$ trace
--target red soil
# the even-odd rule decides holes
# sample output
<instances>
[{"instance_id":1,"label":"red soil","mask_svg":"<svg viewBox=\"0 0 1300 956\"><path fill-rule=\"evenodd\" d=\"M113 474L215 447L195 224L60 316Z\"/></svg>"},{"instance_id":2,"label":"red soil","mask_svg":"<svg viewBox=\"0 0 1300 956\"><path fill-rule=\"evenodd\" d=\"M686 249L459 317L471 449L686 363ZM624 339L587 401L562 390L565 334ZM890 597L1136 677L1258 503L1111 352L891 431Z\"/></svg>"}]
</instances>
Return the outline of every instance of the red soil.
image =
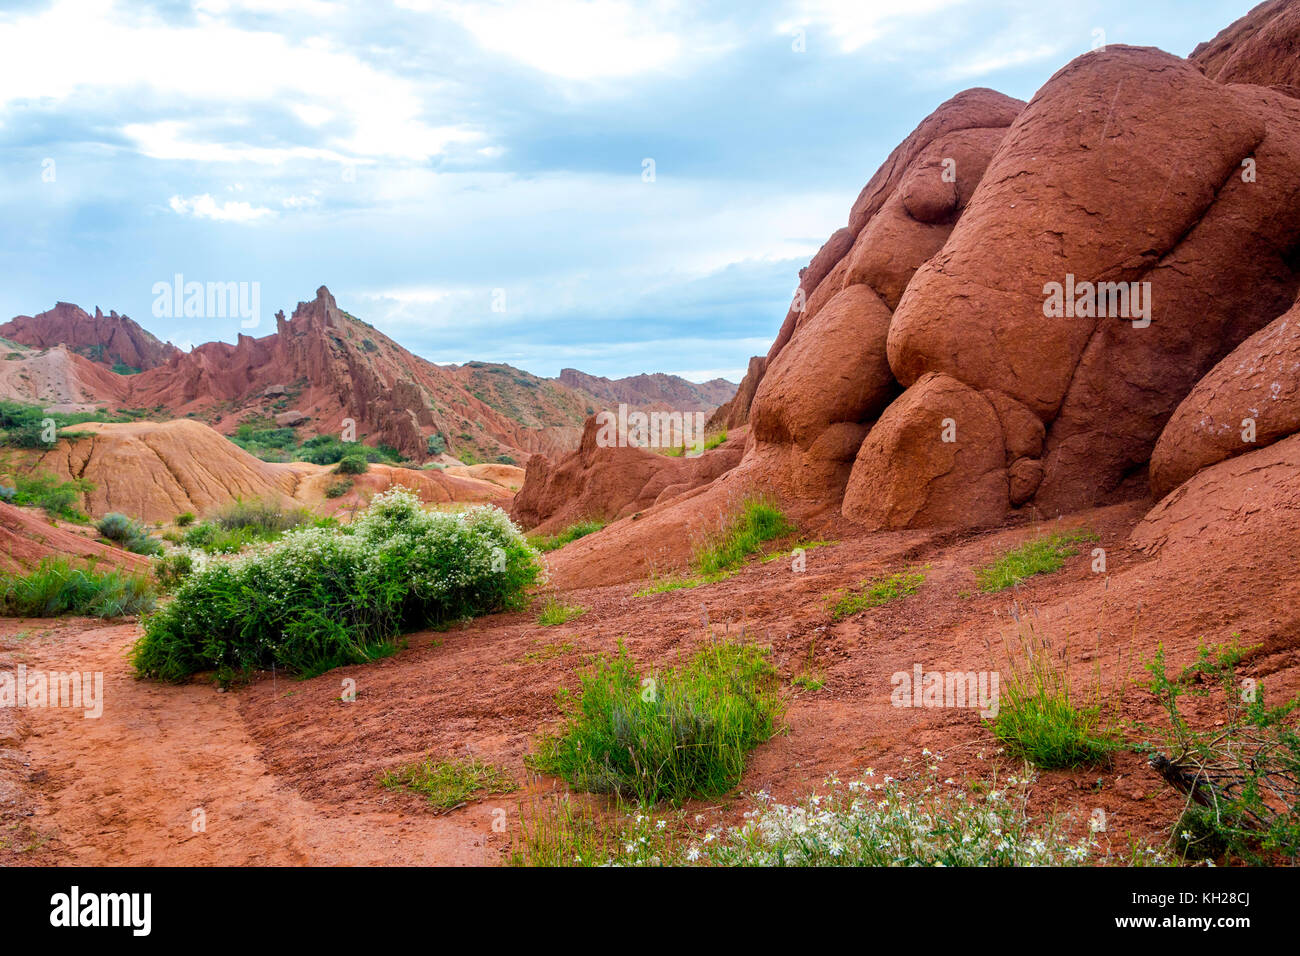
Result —
<instances>
[{"instance_id":1,"label":"red soil","mask_svg":"<svg viewBox=\"0 0 1300 956\"><path fill-rule=\"evenodd\" d=\"M1258 644L1243 674L1265 680L1272 700L1300 691L1300 584L1292 568L1208 559L1194 544L1166 545L1152 556L1126 542L1150 503L1140 502L1086 511L1066 521L1098 532L1110 573L1094 574L1088 552L1072 558L1061 572L1032 579L1016 592L980 594L972 570L1036 531L1023 523L989 531L853 533L807 553L807 571L794 574L787 559L753 562L731 579L697 589L637 598L642 581L567 591L565 599L591 609L568 625L542 628L532 612L491 616L450 632L413 634L406 649L390 659L298 681L268 675L225 695L206 685L165 686L133 680L124 656L138 628L89 622L0 622L0 663L26 660L30 667L103 669L107 685L104 717L90 721L73 711L33 710L20 714L31 733L16 746L27 765L7 814L46 842L17 861L96 863L475 863L499 861L517 824L518 803L558 782L532 779L523 794L488 798L439 816L418 797L388 792L376 783L381 771L423 756L475 756L504 766L521 779L535 735L555 722L554 689L573 685L584 654L614 649L621 638L641 663L668 664L714 634L740 634L771 645L782 676L798 674L810 653L827 682L816 692L790 688L789 731L759 746L735 795L687 809L713 822L735 822L757 789L791 800L816 787L831 772L849 775L870 768L902 778L918 770L922 748L945 754L944 774L959 779L1021 769L1002 755L974 710L907 710L890 706L890 675L919 663L927 670L988 670L1002 665L1007 640L1017 632L1012 607L1069 656L1071 681L1082 691L1099 674L1106 692L1118 694L1121 720L1160 723L1149 697L1132 683L1159 641L1176 668L1190 661L1198 641ZM1106 811L1115 848L1126 847L1127 834L1162 843L1182 802L1136 755L1122 755L1109 770L1040 773L1030 805L1037 814L1063 810L1081 827L1095 807ZM921 593L839 622L830 620L827 598L863 579L908 565L929 565ZM190 813L199 805L207 809L207 833L190 832ZM493 810L507 810L507 833L492 833ZM339 700L343 680L356 680L356 702Z\"/></svg>"}]
</instances>

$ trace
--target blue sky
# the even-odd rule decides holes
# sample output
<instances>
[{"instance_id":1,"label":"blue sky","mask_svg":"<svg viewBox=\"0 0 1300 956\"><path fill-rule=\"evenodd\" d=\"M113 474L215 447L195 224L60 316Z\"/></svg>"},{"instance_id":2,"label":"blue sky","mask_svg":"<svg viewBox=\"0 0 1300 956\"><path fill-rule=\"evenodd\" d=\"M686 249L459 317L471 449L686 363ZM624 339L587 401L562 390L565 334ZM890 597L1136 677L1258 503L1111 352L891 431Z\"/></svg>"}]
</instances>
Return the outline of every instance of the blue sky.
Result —
<instances>
[{"instance_id":1,"label":"blue sky","mask_svg":"<svg viewBox=\"0 0 1300 956\"><path fill-rule=\"evenodd\" d=\"M327 284L343 307L435 362L503 361L549 377L566 365L609 377L653 371L738 380L750 355L765 352L785 314L801 266L846 216L856 194L891 149L935 106L961 89L984 85L1026 99L1059 67L1097 42L1153 45L1182 56L1248 10L1252 0L1097 0L1066 5L1030 0L808 0L724 2L541 0L516 4L443 0L204 0L146 3L76 0L48 3L0 1L0 318L43 311L59 300L117 310L181 346L237 337L240 320L155 318L153 287L179 273L188 281L259 283L262 319L255 336L273 331L273 316Z\"/></svg>"}]
</instances>

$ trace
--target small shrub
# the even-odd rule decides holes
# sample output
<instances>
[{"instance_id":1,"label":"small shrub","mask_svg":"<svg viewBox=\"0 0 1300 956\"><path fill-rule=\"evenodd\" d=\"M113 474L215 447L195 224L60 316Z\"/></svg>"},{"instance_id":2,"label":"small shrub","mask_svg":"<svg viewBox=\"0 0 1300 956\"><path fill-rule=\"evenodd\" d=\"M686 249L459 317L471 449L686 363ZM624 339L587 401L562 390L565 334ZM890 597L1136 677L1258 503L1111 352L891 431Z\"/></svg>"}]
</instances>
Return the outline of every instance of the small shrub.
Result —
<instances>
[{"instance_id":1,"label":"small shrub","mask_svg":"<svg viewBox=\"0 0 1300 956\"><path fill-rule=\"evenodd\" d=\"M291 529L311 524L314 520L311 512L304 508L285 509L273 501L237 499L211 515L208 520L189 526L184 533L183 542L187 547L195 548L213 555L238 553L253 544L275 541Z\"/></svg>"},{"instance_id":2,"label":"small shrub","mask_svg":"<svg viewBox=\"0 0 1300 956\"><path fill-rule=\"evenodd\" d=\"M365 473L368 469L369 465L365 458L359 455L345 455L338 463L334 470L336 474L351 475L357 475Z\"/></svg>"},{"instance_id":3,"label":"small shrub","mask_svg":"<svg viewBox=\"0 0 1300 956\"><path fill-rule=\"evenodd\" d=\"M421 762L386 772L380 779L381 785L390 790L406 790L424 795L432 807L442 811L451 810L478 796L512 792L518 788L516 782L505 771L474 758L435 762L430 758Z\"/></svg>"},{"instance_id":4,"label":"small shrub","mask_svg":"<svg viewBox=\"0 0 1300 956\"><path fill-rule=\"evenodd\" d=\"M187 577L196 569L196 563L192 554L188 551L178 550L159 557L154 561L153 568L156 579L161 589L165 592L171 592Z\"/></svg>"},{"instance_id":5,"label":"small shrub","mask_svg":"<svg viewBox=\"0 0 1300 956\"><path fill-rule=\"evenodd\" d=\"M585 790L631 796L646 804L666 799L678 804L689 797L718 795L734 787L741 778L749 751L775 734L784 709L767 649L720 640L702 648L685 664L648 676L646 682L621 643L618 656L601 655L581 675L581 691L576 698L562 689L557 698L567 717L561 734L543 738L534 765Z\"/></svg>"},{"instance_id":6,"label":"small shrub","mask_svg":"<svg viewBox=\"0 0 1300 956\"><path fill-rule=\"evenodd\" d=\"M178 527L183 528L190 526L195 521L196 517L193 512L184 512L177 516L175 523Z\"/></svg>"},{"instance_id":7,"label":"small shrub","mask_svg":"<svg viewBox=\"0 0 1300 956\"><path fill-rule=\"evenodd\" d=\"M759 551L763 543L792 533L796 529L773 502L760 496L752 496L745 499L738 510L715 533L708 535L695 548L693 558L695 570L705 576L731 571L740 566L748 556Z\"/></svg>"},{"instance_id":8,"label":"small shrub","mask_svg":"<svg viewBox=\"0 0 1300 956\"><path fill-rule=\"evenodd\" d=\"M324 491L324 496L328 499L335 499L346 495L354 486L354 482L350 479L331 481L326 487Z\"/></svg>"},{"instance_id":9,"label":"small shrub","mask_svg":"<svg viewBox=\"0 0 1300 956\"><path fill-rule=\"evenodd\" d=\"M27 617L51 617L69 613L107 618L139 614L151 610L156 602L148 577L115 569L99 570L93 567L76 567L66 559L47 558L28 573L0 573L0 615Z\"/></svg>"},{"instance_id":10,"label":"small shrub","mask_svg":"<svg viewBox=\"0 0 1300 956\"><path fill-rule=\"evenodd\" d=\"M858 613L916 593L925 580L925 571L909 571L897 573L865 582L857 591L832 600L831 613L834 620L840 620Z\"/></svg>"},{"instance_id":11,"label":"small shrub","mask_svg":"<svg viewBox=\"0 0 1300 956\"><path fill-rule=\"evenodd\" d=\"M138 554L155 555L162 553L162 544L152 537L140 522L120 513L105 514L96 524L96 528L101 535L124 549Z\"/></svg>"},{"instance_id":12,"label":"small shrub","mask_svg":"<svg viewBox=\"0 0 1300 956\"><path fill-rule=\"evenodd\" d=\"M1230 643L1212 647L1200 644L1195 661L1174 678L1167 673L1164 648L1159 645L1146 667L1150 678L1144 685L1163 709L1169 725L1160 729L1144 728L1151 739L1137 748L1148 753L1151 766L1187 797L1186 807L1173 829L1173 842L1180 852L1195 858L1225 858L1255 864L1300 863L1300 725L1294 717L1300 707L1300 694L1273 708L1266 704L1263 682L1246 684L1238 677L1237 666L1252 649L1239 646L1236 633ZM1179 702L1184 695L1216 699L1211 727L1203 732L1191 729Z\"/></svg>"},{"instance_id":13,"label":"small shrub","mask_svg":"<svg viewBox=\"0 0 1300 956\"><path fill-rule=\"evenodd\" d=\"M1067 671L1068 645L1058 653L1029 625L1021 635L1018 659L1013 659L1009 672L1000 682L997 716L992 719L992 733L1013 754L1043 769L1068 768L1106 764L1120 745L1117 733L1103 724L1103 706L1099 680L1085 700L1077 701L1071 694Z\"/></svg>"},{"instance_id":14,"label":"small shrub","mask_svg":"<svg viewBox=\"0 0 1300 956\"><path fill-rule=\"evenodd\" d=\"M457 513L425 512L414 492L398 487L377 496L347 529L330 526L293 529L267 548L211 564L189 575L177 589L173 600L145 622L144 634L133 651L133 664L140 675L178 681L197 671L214 670L225 676L275 665L308 676L345 664L367 661L393 652L394 641L400 634L483 613L520 607L541 572L536 555L503 511L482 505Z\"/></svg>"},{"instance_id":15,"label":"small shrub","mask_svg":"<svg viewBox=\"0 0 1300 956\"><path fill-rule=\"evenodd\" d=\"M996 592L1018 585L1033 575L1055 572L1063 566L1065 559L1078 553L1077 543L1097 540L1097 534L1086 530L1079 529L1071 531L1051 533L1032 540L1008 552L992 564L976 569L976 576L980 589L986 592Z\"/></svg>"},{"instance_id":16,"label":"small shrub","mask_svg":"<svg viewBox=\"0 0 1300 956\"><path fill-rule=\"evenodd\" d=\"M93 490L93 484L83 479L76 479L63 483L53 474L42 472L33 474L15 476L13 504L21 506L41 507L49 516L79 523L85 523L90 519L80 508L82 496Z\"/></svg>"},{"instance_id":17,"label":"small shrub","mask_svg":"<svg viewBox=\"0 0 1300 956\"><path fill-rule=\"evenodd\" d=\"M427 451L430 456L435 456L442 455L446 450L446 442L442 435L438 434L432 434L427 437Z\"/></svg>"},{"instance_id":18,"label":"small shrub","mask_svg":"<svg viewBox=\"0 0 1300 956\"><path fill-rule=\"evenodd\" d=\"M563 624L586 613L587 609L581 606L567 604L552 595L546 601L538 619L538 624L542 626L551 626Z\"/></svg>"},{"instance_id":19,"label":"small shrub","mask_svg":"<svg viewBox=\"0 0 1300 956\"><path fill-rule=\"evenodd\" d=\"M261 499L245 500L240 498L218 510L209 519L225 530L239 530L247 528L263 533L281 533L308 522L312 517L310 512L303 508L284 509L277 502Z\"/></svg>"}]
</instances>

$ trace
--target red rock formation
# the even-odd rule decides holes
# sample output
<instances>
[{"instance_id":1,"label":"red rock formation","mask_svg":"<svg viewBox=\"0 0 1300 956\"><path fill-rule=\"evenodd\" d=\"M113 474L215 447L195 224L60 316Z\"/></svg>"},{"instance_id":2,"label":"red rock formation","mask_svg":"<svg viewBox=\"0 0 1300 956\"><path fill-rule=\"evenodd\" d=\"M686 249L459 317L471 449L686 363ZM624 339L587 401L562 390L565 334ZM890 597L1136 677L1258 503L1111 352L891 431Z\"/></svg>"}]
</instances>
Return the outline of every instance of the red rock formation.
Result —
<instances>
[{"instance_id":1,"label":"red rock formation","mask_svg":"<svg viewBox=\"0 0 1300 956\"><path fill-rule=\"evenodd\" d=\"M1223 83L1245 83L1278 87L1295 96L1300 96L1300 7L1291 0L1269 0L1252 9L1248 14L1220 32L1213 40L1199 44L1188 58L1202 68L1209 77Z\"/></svg>"},{"instance_id":2,"label":"red rock formation","mask_svg":"<svg viewBox=\"0 0 1300 956\"><path fill-rule=\"evenodd\" d=\"M514 500L511 516L524 527L550 534L582 519L612 520L638 512L704 485L736 465L740 459L746 438L743 429L723 444L696 457L671 457L639 447L599 445L597 416L592 416L586 423L579 449L553 464L546 456L536 455L528 462L523 487Z\"/></svg>"},{"instance_id":3,"label":"red rock formation","mask_svg":"<svg viewBox=\"0 0 1300 956\"><path fill-rule=\"evenodd\" d=\"M706 424L706 431L712 433L720 430L738 428L748 423L751 405L758 386L766 370L767 360L764 356L754 356L750 358L746 373L732 398L718 407L713 413Z\"/></svg>"},{"instance_id":4,"label":"red rock formation","mask_svg":"<svg viewBox=\"0 0 1300 956\"><path fill-rule=\"evenodd\" d=\"M327 288L321 287L313 301L300 303L289 320L279 312L276 332L259 339L240 334L236 343L210 342L172 358L166 365L132 378L128 401L143 407L163 406L178 415L208 416L219 430L230 434L249 415L272 416L295 410L295 420L314 433L341 433L347 419L354 421L357 439L389 445L417 460L428 456L428 436L439 434L453 453L472 451L480 457L508 456L519 461L535 451L567 447L577 428L572 425L534 427L506 416L469 392L458 369L438 366L410 353L388 337L340 309ZM567 414L577 417L577 399ZM551 420L566 421L564 415L551 415Z\"/></svg>"},{"instance_id":5,"label":"red rock formation","mask_svg":"<svg viewBox=\"0 0 1300 956\"><path fill-rule=\"evenodd\" d=\"M118 363L140 370L150 369L163 364L172 357L181 354L179 349L169 343L163 343L131 319L111 311L107 317L97 307L93 317L77 306L69 303L60 302L52 309L34 316L19 316L0 326L0 337L42 349L61 344L78 353L110 367Z\"/></svg>"},{"instance_id":6,"label":"red rock formation","mask_svg":"<svg viewBox=\"0 0 1300 956\"><path fill-rule=\"evenodd\" d=\"M683 560L690 529L754 489L776 493L791 516L816 524L831 509L873 528L992 525L1019 508L1046 515L1147 495L1147 464L1163 430L1168 453L1156 452L1154 481L1161 492L1202 469L1165 499L1171 503L1188 488L1221 482L1246 502L1251 462L1271 463L1295 435L1232 462L1216 461L1229 451L1194 428L1207 409L1216 419L1237 413L1226 406L1276 391L1280 401L1260 416L1266 441L1293 431L1293 415L1281 398L1300 391L1300 369L1279 325L1208 376L1180 418L1173 411L1228 352L1290 308L1300 287L1300 102L1282 90L1237 81L1288 84L1297 0L1262 6L1199 53L1195 64L1153 49L1110 46L1067 63L1025 106L987 90L969 91L944 104L899 146L862 191L845 228L834 232L801 275L801 288L764 362L750 370L725 416L729 422L747 416L752 430L741 462L716 480L583 544L558 563L584 580L601 567L624 578L643 574L647 565ZM1118 285L1107 286L1101 315L1086 296L1054 315L1052 298L1075 283L1126 283L1128 314ZM1193 533L1201 501L1179 520ZM879 360L881 326L887 327L884 363ZM1291 508L1282 480L1276 505ZM1251 373L1229 373L1244 360Z\"/></svg>"},{"instance_id":7,"label":"red rock formation","mask_svg":"<svg viewBox=\"0 0 1300 956\"><path fill-rule=\"evenodd\" d=\"M1196 381L1227 350L1291 303L1299 280L1291 264L1300 238L1300 110L1292 99L1255 87L1221 87L1178 58L1150 49L1111 47L1079 58L1053 76L1016 121L943 251L917 272L895 314L889 336L889 363L904 386L935 370L982 390L997 391L1040 417L1047 428L1041 482L1031 501L1050 514L1098 503L1144 465L1169 414ZM1043 314L1047 283L1066 283L1070 274L1082 282L1150 282L1151 324L1092 316L1050 317ZM970 513L968 523L993 524L1013 505L1010 498L1000 506L988 499ZM1276 172L1268 181L1243 179L1243 161L1252 156ZM846 515L866 516L870 506L856 495L845 500ZM864 459L889 441L864 446L857 466L876 474L880 466ZM1022 465L1020 494L1030 476ZM1175 114L1176 124L1154 119Z\"/></svg>"},{"instance_id":8,"label":"red rock formation","mask_svg":"<svg viewBox=\"0 0 1300 956\"><path fill-rule=\"evenodd\" d=\"M745 466L790 497L839 501L863 439L887 402L900 391L885 350L893 309L916 270L940 249L962 215L1000 141L1024 104L985 88L962 92L939 107L899 146L861 192L850 213L849 225L832 235L803 272L795 301L763 365L748 412L753 438Z\"/></svg>"},{"instance_id":9,"label":"red rock formation","mask_svg":"<svg viewBox=\"0 0 1300 956\"><path fill-rule=\"evenodd\" d=\"M1205 467L1228 458L1256 451L1300 430L1300 301L1290 310L1247 339L1202 378L1174 412L1152 452L1150 464L1151 490L1161 498Z\"/></svg>"},{"instance_id":10,"label":"red rock formation","mask_svg":"<svg viewBox=\"0 0 1300 956\"><path fill-rule=\"evenodd\" d=\"M668 409L680 411L701 411L710 413L736 393L736 385L723 379L715 379L702 383L694 383L678 376L661 373L643 374L613 380L604 377L591 375L565 367L557 380L565 386L590 396L603 407L615 406L620 403L643 409Z\"/></svg>"}]
</instances>

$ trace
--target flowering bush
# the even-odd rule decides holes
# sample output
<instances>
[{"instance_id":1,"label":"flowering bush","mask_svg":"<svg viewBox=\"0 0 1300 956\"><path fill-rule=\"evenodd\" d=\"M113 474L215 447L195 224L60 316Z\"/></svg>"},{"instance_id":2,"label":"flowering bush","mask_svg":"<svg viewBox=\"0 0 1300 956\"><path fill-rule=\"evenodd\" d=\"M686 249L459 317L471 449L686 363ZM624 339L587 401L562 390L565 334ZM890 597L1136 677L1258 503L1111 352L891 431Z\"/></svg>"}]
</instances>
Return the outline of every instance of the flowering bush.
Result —
<instances>
[{"instance_id":1,"label":"flowering bush","mask_svg":"<svg viewBox=\"0 0 1300 956\"><path fill-rule=\"evenodd\" d=\"M1162 851L1133 841L1117 850L1092 821L1084 834L1072 840L1066 833L1068 818L1032 819L1027 809L1033 776L992 777L968 783L941 777L942 756L923 751L927 769L903 782L887 775L879 780L871 769L845 784L833 775L822 790L791 804L776 803L765 791L754 795L758 805L739 826L715 826L703 832L684 828L685 817L653 819L644 808L612 822L564 803L526 819L509 857L513 865L650 866L1060 866L1105 865L1162 866L1173 863Z\"/></svg>"},{"instance_id":2,"label":"flowering bush","mask_svg":"<svg viewBox=\"0 0 1300 956\"><path fill-rule=\"evenodd\" d=\"M478 507L454 514L424 511L416 495L403 487L375 496L367 510L348 528L313 527L288 532L278 541L225 561L216 561L184 578L171 602L145 622L145 633L132 652L138 674L176 681L200 670L217 670L220 677L275 665L307 675L392 653L396 635L450 620L523 605L524 594L541 573L536 553L505 514L494 507Z\"/></svg>"}]
</instances>

